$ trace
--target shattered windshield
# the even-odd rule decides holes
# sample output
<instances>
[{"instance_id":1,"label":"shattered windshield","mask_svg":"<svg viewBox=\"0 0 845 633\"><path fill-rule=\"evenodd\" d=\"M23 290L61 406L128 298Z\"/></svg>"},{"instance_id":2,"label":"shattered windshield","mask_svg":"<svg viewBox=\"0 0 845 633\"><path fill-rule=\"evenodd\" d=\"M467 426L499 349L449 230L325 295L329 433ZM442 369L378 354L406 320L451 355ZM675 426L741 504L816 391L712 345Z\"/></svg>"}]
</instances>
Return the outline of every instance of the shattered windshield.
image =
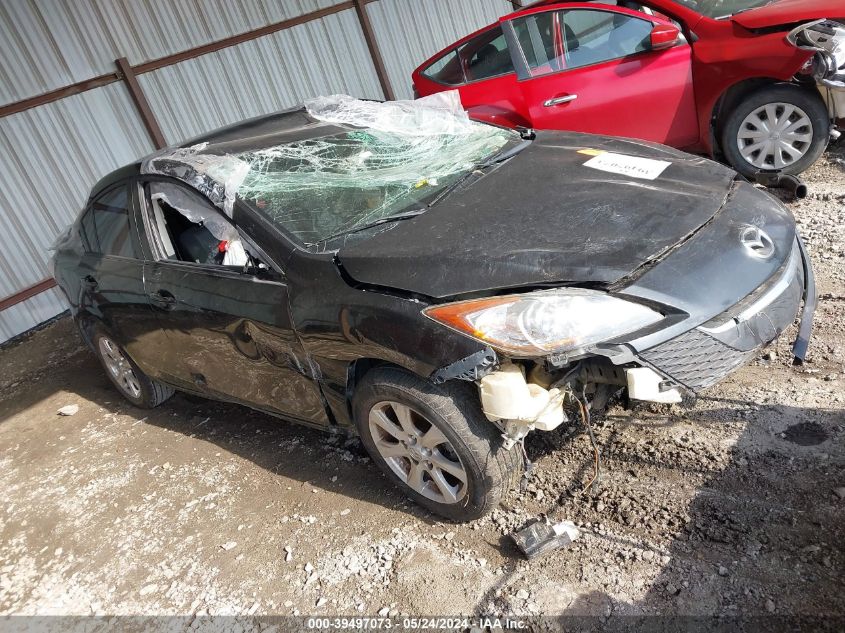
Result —
<instances>
[{"instance_id":1,"label":"shattered windshield","mask_svg":"<svg viewBox=\"0 0 845 633\"><path fill-rule=\"evenodd\" d=\"M265 129L255 135L214 143L205 142L187 147L169 148L142 161L141 173L155 173L175 177L191 185L231 217L238 198L308 247L387 221L395 215L408 216L424 209L436 197L495 154L500 154L510 141L519 143L519 133L471 121L462 107L458 91L447 91L412 101L373 102L342 95L319 97L305 102L305 109L313 122L294 128Z\"/></svg>"},{"instance_id":2,"label":"shattered windshield","mask_svg":"<svg viewBox=\"0 0 845 633\"><path fill-rule=\"evenodd\" d=\"M771 4L778 0L672 0L675 2L691 9L709 18L718 18L731 16L737 13Z\"/></svg>"},{"instance_id":3,"label":"shattered windshield","mask_svg":"<svg viewBox=\"0 0 845 633\"><path fill-rule=\"evenodd\" d=\"M314 245L330 237L350 232L388 217L423 206L480 162L500 150L510 140L518 139L513 133L488 126L473 124L474 130L469 134L452 134L412 135L369 128L349 129L337 134L278 145L233 155L249 167L236 194L266 217L306 245Z\"/></svg>"}]
</instances>

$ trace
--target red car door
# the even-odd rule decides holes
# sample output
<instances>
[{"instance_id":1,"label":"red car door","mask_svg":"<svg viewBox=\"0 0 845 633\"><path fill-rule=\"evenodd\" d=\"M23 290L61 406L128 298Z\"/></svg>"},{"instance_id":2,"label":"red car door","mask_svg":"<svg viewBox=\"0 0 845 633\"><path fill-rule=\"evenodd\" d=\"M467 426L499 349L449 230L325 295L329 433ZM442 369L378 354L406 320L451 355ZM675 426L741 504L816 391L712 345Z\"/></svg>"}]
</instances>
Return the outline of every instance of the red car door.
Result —
<instances>
[{"instance_id":1,"label":"red car door","mask_svg":"<svg viewBox=\"0 0 845 633\"><path fill-rule=\"evenodd\" d=\"M579 5L557 5L554 10L538 11L506 21L502 24L514 53L523 105L531 124L537 129L560 129L638 138L679 147L693 145L699 137L692 78L691 49L683 37L667 48L655 51L650 35L656 25L671 25L669 21L632 10Z\"/></svg>"}]
</instances>

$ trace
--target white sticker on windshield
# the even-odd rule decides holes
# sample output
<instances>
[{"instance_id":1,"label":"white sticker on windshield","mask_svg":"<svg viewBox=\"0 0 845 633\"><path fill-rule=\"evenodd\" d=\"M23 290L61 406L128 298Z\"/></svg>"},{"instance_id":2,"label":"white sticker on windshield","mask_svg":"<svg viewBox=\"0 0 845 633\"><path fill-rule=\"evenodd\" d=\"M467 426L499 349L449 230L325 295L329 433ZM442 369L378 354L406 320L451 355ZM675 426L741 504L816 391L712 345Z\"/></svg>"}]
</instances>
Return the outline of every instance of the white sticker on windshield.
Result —
<instances>
[{"instance_id":1,"label":"white sticker on windshield","mask_svg":"<svg viewBox=\"0 0 845 633\"><path fill-rule=\"evenodd\" d=\"M657 160L609 152L604 152L585 162L584 166L607 172L620 174L637 178L649 180L654 180L672 163L665 161Z\"/></svg>"}]
</instances>

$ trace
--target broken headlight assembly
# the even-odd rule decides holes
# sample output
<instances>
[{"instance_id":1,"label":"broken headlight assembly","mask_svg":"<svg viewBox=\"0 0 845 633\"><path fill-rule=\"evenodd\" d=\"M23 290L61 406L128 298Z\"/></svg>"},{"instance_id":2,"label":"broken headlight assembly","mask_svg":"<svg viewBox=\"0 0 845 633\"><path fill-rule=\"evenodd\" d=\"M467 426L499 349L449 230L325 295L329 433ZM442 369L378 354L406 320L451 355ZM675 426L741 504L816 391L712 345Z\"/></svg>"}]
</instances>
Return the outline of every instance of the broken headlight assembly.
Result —
<instances>
[{"instance_id":1,"label":"broken headlight assembly","mask_svg":"<svg viewBox=\"0 0 845 633\"><path fill-rule=\"evenodd\" d=\"M663 315L643 305L614 297L602 292L579 289L555 289L520 294L506 295L435 306L423 310L426 316L457 331L483 341L495 349L516 357L534 357L571 351L627 334L652 325L662 320Z\"/></svg>"},{"instance_id":2,"label":"broken headlight assembly","mask_svg":"<svg viewBox=\"0 0 845 633\"><path fill-rule=\"evenodd\" d=\"M818 20L798 26L787 35L787 41L801 50L815 51L816 55L813 59L811 67L812 73L816 81L829 87L840 89L845 88L845 25L829 20Z\"/></svg>"}]
</instances>

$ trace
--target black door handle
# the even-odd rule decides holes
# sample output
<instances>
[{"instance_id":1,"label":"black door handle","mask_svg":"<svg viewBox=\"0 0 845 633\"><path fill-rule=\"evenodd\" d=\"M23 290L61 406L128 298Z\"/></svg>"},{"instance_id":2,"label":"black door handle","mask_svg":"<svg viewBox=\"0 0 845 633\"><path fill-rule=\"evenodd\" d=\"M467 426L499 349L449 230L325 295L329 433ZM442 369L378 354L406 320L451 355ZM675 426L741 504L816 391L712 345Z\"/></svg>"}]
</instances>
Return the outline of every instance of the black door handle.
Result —
<instances>
[{"instance_id":1,"label":"black door handle","mask_svg":"<svg viewBox=\"0 0 845 633\"><path fill-rule=\"evenodd\" d=\"M171 310L175 307L176 299L173 294L165 290L160 290L149 295L150 299L160 307L166 310Z\"/></svg>"},{"instance_id":2,"label":"black door handle","mask_svg":"<svg viewBox=\"0 0 845 633\"><path fill-rule=\"evenodd\" d=\"M92 290L96 289L98 286L98 282L92 275L88 275L83 278L83 282L86 287Z\"/></svg>"}]
</instances>

